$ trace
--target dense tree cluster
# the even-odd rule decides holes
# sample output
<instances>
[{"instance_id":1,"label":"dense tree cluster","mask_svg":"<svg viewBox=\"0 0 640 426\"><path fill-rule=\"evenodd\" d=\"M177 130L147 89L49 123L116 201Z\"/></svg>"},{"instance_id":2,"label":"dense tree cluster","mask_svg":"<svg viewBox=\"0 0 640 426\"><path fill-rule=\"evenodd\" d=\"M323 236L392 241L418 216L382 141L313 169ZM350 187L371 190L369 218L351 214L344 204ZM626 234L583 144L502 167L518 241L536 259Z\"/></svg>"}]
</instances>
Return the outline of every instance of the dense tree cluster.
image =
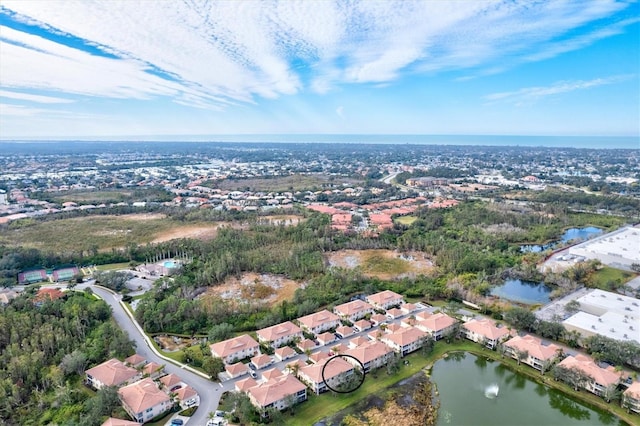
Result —
<instances>
[{"instance_id":1,"label":"dense tree cluster","mask_svg":"<svg viewBox=\"0 0 640 426\"><path fill-rule=\"evenodd\" d=\"M132 342L110 319L111 309L103 302L85 294L72 292L64 298L39 305L34 304L32 292L16 298L8 305L0 308L0 366L0 417L10 424L80 424L93 425L100 424L101 415L109 415L117 404L113 404L115 391L106 390L91 398L77 386L81 373L88 367L113 357L126 357L134 352Z\"/></svg>"}]
</instances>

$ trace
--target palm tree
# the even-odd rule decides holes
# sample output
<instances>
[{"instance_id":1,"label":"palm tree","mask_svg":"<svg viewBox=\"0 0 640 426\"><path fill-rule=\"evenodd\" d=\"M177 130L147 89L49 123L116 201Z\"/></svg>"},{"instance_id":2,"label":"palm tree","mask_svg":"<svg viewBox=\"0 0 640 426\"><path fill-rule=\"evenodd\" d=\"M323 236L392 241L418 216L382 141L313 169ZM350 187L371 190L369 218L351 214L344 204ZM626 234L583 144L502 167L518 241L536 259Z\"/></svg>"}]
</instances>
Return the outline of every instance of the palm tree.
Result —
<instances>
[{"instance_id":1,"label":"palm tree","mask_svg":"<svg viewBox=\"0 0 640 426\"><path fill-rule=\"evenodd\" d=\"M528 351L524 350L524 351L517 350L516 356L517 354L517 362L519 366L520 364L520 362L525 360L527 359L529 355Z\"/></svg>"}]
</instances>

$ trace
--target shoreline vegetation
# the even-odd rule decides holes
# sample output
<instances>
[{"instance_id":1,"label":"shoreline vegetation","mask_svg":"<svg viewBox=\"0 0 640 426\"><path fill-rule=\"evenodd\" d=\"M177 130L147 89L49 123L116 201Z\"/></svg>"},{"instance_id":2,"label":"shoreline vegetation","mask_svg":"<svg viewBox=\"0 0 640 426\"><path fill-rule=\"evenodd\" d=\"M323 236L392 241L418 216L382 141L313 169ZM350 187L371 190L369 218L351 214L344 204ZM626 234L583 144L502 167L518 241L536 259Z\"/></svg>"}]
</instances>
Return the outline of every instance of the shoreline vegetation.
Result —
<instances>
[{"instance_id":1,"label":"shoreline vegetation","mask_svg":"<svg viewBox=\"0 0 640 426\"><path fill-rule=\"evenodd\" d=\"M499 362L515 372L524 375L535 382L560 391L581 403L607 411L629 425L635 424L638 418L614 402L609 403L593 394L583 390L577 392L562 382L554 380L549 372L544 375L524 364L518 365L516 360L502 356L497 352L483 348L472 342L463 340L457 340L451 343L437 342L432 353L426 356L418 352L412 354L404 358L410 364L401 366L400 371L392 376L386 376L386 372L379 372L379 377L375 380L367 380L358 391L338 399L328 395L310 397L308 401L296 408L296 415L286 420L286 426L301 426L323 421L329 426L334 419L344 418L344 424L350 426L358 426L366 424L373 426L384 426L386 417L380 413L400 413L407 418L407 426L422 424L435 425L438 417L438 404L434 401L423 411L400 406L396 400L398 394L396 386L401 383L410 381L422 372L427 380L424 389L435 390L435 384L430 381L431 371L435 363L450 353L465 352ZM371 397L384 399L382 411L377 406L358 412L358 406L366 402ZM414 423L424 417L425 412L432 414L428 418L432 423ZM426 399L420 399L420 403L427 403ZM415 400L415 391L410 397Z\"/></svg>"}]
</instances>

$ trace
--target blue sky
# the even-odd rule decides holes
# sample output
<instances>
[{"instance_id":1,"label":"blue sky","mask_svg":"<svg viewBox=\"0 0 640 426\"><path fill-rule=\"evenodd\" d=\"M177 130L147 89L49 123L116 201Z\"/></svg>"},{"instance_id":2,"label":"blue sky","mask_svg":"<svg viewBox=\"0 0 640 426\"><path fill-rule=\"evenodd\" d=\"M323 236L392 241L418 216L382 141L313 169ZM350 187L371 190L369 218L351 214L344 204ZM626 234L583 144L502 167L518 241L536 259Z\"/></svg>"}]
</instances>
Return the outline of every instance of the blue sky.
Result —
<instances>
[{"instance_id":1,"label":"blue sky","mask_svg":"<svg viewBox=\"0 0 640 426\"><path fill-rule=\"evenodd\" d=\"M635 1L592 0L398 1L168 1L22 1L4 0L0 6L0 135L1 139L62 137L79 138L154 135L285 134L291 133L362 134L444 134L640 136L640 5Z\"/></svg>"}]
</instances>

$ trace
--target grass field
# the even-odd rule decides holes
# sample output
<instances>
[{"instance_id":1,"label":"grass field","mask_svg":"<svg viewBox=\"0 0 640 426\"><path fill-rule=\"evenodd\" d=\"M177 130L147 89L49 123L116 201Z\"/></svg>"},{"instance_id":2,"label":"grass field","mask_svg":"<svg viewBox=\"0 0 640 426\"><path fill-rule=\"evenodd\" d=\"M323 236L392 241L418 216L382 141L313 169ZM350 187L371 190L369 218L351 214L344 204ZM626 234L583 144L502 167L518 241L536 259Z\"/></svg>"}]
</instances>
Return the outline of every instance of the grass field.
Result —
<instances>
[{"instance_id":1,"label":"grass field","mask_svg":"<svg viewBox=\"0 0 640 426\"><path fill-rule=\"evenodd\" d=\"M196 227L210 229L215 231L218 225L214 223L200 224L178 222L156 214L131 214L119 216L93 216L77 218L56 220L44 222L33 221L27 222L18 221L10 225L8 230L0 234L0 242L12 246L32 247L46 251L50 247L55 247L56 251L67 252L91 251L95 249L102 251L123 247L130 243L143 244L158 240L165 236L176 235L175 238L189 234L182 231Z\"/></svg>"},{"instance_id":2,"label":"grass field","mask_svg":"<svg viewBox=\"0 0 640 426\"><path fill-rule=\"evenodd\" d=\"M61 192L53 197L56 201L61 203L70 201L78 203L95 203L120 202L130 200L133 196L133 190L103 190L97 191L67 191Z\"/></svg>"},{"instance_id":3,"label":"grass field","mask_svg":"<svg viewBox=\"0 0 640 426\"><path fill-rule=\"evenodd\" d=\"M625 283L637 275L636 274L605 266L590 275L588 279L591 286L605 290L610 290L617 287L621 284Z\"/></svg>"},{"instance_id":4,"label":"grass field","mask_svg":"<svg viewBox=\"0 0 640 426\"><path fill-rule=\"evenodd\" d=\"M317 174L311 175L295 175L270 178L228 179L216 182L212 185L218 188L225 190L237 190L242 191L246 190L255 191L274 192L297 191L327 188L329 185L345 183L351 185L362 183L362 180L358 180L354 178L337 177Z\"/></svg>"},{"instance_id":5,"label":"grass field","mask_svg":"<svg viewBox=\"0 0 640 426\"><path fill-rule=\"evenodd\" d=\"M409 226L415 222L418 218L414 216L402 216L395 218L395 221L403 225Z\"/></svg>"},{"instance_id":6,"label":"grass field","mask_svg":"<svg viewBox=\"0 0 640 426\"><path fill-rule=\"evenodd\" d=\"M381 274L399 275L408 272L410 269L410 265L402 259L385 256L372 251L363 256L363 270L365 273L374 275Z\"/></svg>"}]
</instances>

